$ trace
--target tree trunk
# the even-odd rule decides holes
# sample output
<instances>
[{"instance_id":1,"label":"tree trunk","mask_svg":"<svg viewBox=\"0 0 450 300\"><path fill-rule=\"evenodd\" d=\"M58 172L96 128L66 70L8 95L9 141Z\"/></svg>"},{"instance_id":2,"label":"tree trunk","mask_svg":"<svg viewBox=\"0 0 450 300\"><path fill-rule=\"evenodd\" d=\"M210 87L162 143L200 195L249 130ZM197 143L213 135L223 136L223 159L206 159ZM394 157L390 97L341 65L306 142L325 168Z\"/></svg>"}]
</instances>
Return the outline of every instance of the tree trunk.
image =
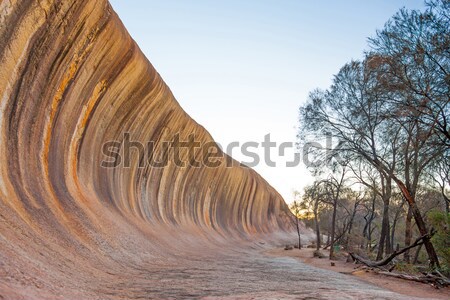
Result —
<instances>
[{"instance_id":1,"label":"tree trunk","mask_svg":"<svg viewBox=\"0 0 450 300\"><path fill-rule=\"evenodd\" d=\"M417 249L416 250L413 261L413 264L417 264L418 260L418 257L422 247L422 245L419 245Z\"/></svg>"},{"instance_id":2,"label":"tree trunk","mask_svg":"<svg viewBox=\"0 0 450 300\"><path fill-rule=\"evenodd\" d=\"M299 225L300 221L298 217L296 219L296 224L298 236L298 249L300 250L302 248L301 243L301 238L300 227L300 223Z\"/></svg>"},{"instance_id":3,"label":"tree trunk","mask_svg":"<svg viewBox=\"0 0 450 300\"><path fill-rule=\"evenodd\" d=\"M350 240L351 232L353 227L353 223L356 215L358 204L359 203L355 202L354 208L351 215L348 226L347 236L346 241L346 249L349 250L350 248Z\"/></svg>"},{"instance_id":4,"label":"tree trunk","mask_svg":"<svg viewBox=\"0 0 450 300\"><path fill-rule=\"evenodd\" d=\"M371 215L369 220L368 229L368 242L369 244L368 247L370 253L372 250L372 223L375 217L375 208L376 196L374 196L372 200L373 200L372 202Z\"/></svg>"},{"instance_id":5,"label":"tree trunk","mask_svg":"<svg viewBox=\"0 0 450 300\"><path fill-rule=\"evenodd\" d=\"M390 226L389 213L387 214L386 231L385 248L385 254L388 255L391 253L392 253L391 239L390 234Z\"/></svg>"},{"instance_id":6,"label":"tree trunk","mask_svg":"<svg viewBox=\"0 0 450 300\"><path fill-rule=\"evenodd\" d=\"M397 218L395 218L392 225L391 232L391 245L392 249L394 248L395 238L395 233L397 222Z\"/></svg>"},{"instance_id":7,"label":"tree trunk","mask_svg":"<svg viewBox=\"0 0 450 300\"><path fill-rule=\"evenodd\" d=\"M334 245L335 239L334 241L335 233L335 229L337 206L337 200L335 200L333 206L332 224L331 234L330 253L329 259L334 259Z\"/></svg>"},{"instance_id":8,"label":"tree trunk","mask_svg":"<svg viewBox=\"0 0 450 300\"><path fill-rule=\"evenodd\" d=\"M412 212L411 207L408 207L408 210L405 223L405 247L407 247L411 244L412 234ZM408 263L410 263L410 255L409 250L404 253L404 261Z\"/></svg>"},{"instance_id":9,"label":"tree trunk","mask_svg":"<svg viewBox=\"0 0 450 300\"><path fill-rule=\"evenodd\" d=\"M379 244L379 247L377 255L377 259L381 259L385 252L386 256L392 252L390 234L390 220L389 216L390 200L392 193L392 179L391 175L386 175L385 183L383 189L383 193L382 197L383 203L383 208L382 227Z\"/></svg>"},{"instance_id":10,"label":"tree trunk","mask_svg":"<svg viewBox=\"0 0 450 300\"><path fill-rule=\"evenodd\" d=\"M404 201L403 201L399 208L398 208L394 217L394 218L391 231L391 243L392 251L394 251L395 240L396 226L398 221L403 207L405 203ZM397 246L398 247L398 244L397 242ZM397 248L397 250L399 249Z\"/></svg>"},{"instance_id":11,"label":"tree trunk","mask_svg":"<svg viewBox=\"0 0 450 300\"><path fill-rule=\"evenodd\" d=\"M315 226L316 236L316 250L319 250L321 245L320 227L318 217L318 200L316 200L314 204L314 210L313 210Z\"/></svg>"},{"instance_id":12,"label":"tree trunk","mask_svg":"<svg viewBox=\"0 0 450 300\"><path fill-rule=\"evenodd\" d=\"M377 256L377 260L379 260L383 258L384 248L384 241L386 238L386 215L384 212L386 208L384 206L383 213L383 219L381 223L380 241L378 243L378 249Z\"/></svg>"},{"instance_id":13,"label":"tree trunk","mask_svg":"<svg viewBox=\"0 0 450 300\"><path fill-rule=\"evenodd\" d=\"M437 181L441 189L441 194L443 198L446 210L446 213L449 214L450 212L450 200L447 196L445 192L445 180L443 180L444 182L442 184Z\"/></svg>"},{"instance_id":14,"label":"tree trunk","mask_svg":"<svg viewBox=\"0 0 450 300\"><path fill-rule=\"evenodd\" d=\"M423 236L427 236L428 232L427 228L419 210L416 204L415 200L411 195L411 194L406 187L400 180L396 179L396 182L401 191L403 195L407 201L412 214L415 220L420 233ZM439 260L433 245L429 237L424 239L424 243L429 259L431 267L440 267Z\"/></svg>"},{"instance_id":15,"label":"tree trunk","mask_svg":"<svg viewBox=\"0 0 450 300\"><path fill-rule=\"evenodd\" d=\"M437 267L439 268L440 266L437 254L431 241L429 237L424 240L424 244L427 251L428 257L429 255L430 265L432 267ZM415 219L417 225L419 229L420 234L423 235L428 233L425 223L415 202L412 207L412 213Z\"/></svg>"},{"instance_id":16,"label":"tree trunk","mask_svg":"<svg viewBox=\"0 0 450 300\"><path fill-rule=\"evenodd\" d=\"M389 232L390 228L389 223L389 199L383 199L383 220L381 224L380 242L378 243L378 247L377 260L379 260L383 258L384 253L388 254L391 252L390 249L390 236Z\"/></svg>"}]
</instances>

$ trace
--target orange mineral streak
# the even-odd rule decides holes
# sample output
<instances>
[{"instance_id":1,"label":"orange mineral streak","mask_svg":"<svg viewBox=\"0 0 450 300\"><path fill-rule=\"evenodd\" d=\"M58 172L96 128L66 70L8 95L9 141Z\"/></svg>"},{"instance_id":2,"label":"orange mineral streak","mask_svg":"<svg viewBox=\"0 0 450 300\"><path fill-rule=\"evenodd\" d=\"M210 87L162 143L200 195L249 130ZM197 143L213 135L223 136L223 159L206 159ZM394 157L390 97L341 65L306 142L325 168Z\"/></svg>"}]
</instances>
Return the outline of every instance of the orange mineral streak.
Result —
<instances>
[{"instance_id":1,"label":"orange mineral streak","mask_svg":"<svg viewBox=\"0 0 450 300\"><path fill-rule=\"evenodd\" d=\"M124 167L124 156L120 166L115 168L101 168L103 145L109 141L124 142L124 133L129 133L132 140L147 146L148 141L154 143L153 160L160 161L173 154L164 147L164 141L172 141L177 134L185 142L192 133L200 144L213 142L211 135L182 109L163 80L134 42L106 0L62 1L4 1L0 2L0 275L0 298L62 298L114 298L108 293L114 288L119 298L130 298L130 291L115 283L131 284L135 278L148 279L142 270L157 273L158 267L176 266L178 261L201 256L197 249L207 249L212 252L239 244L279 242L291 233L290 212L280 195L257 173L226 156L218 160L218 167L177 166L171 159L164 169L142 164L136 150L131 152L130 167ZM194 156L186 149L180 149L182 161L202 160L202 150L195 151Z\"/></svg>"},{"instance_id":2,"label":"orange mineral streak","mask_svg":"<svg viewBox=\"0 0 450 300\"><path fill-rule=\"evenodd\" d=\"M84 133L86 125L97 103L104 93L106 89L107 85L107 81L103 80L96 85L92 95L88 102L84 107L78 122L77 122L75 134L74 134L69 156L72 160L71 168L70 173L72 176L78 190L81 191L81 188L78 179L77 168L78 164L78 160L77 153L79 149L81 139Z\"/></svg>"}]
</instances>

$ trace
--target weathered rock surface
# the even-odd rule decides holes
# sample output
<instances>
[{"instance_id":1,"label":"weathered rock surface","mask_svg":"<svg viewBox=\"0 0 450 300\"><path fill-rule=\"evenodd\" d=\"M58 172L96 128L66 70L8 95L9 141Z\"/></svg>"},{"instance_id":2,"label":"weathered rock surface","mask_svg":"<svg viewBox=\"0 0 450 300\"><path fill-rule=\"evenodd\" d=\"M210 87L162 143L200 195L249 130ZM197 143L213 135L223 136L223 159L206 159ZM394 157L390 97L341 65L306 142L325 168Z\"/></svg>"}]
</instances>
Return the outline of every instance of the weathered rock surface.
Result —
<instances>
[{"instance_id":1,"label":"weathered rock surface","mask_svg":"<svg viewBox=\"0 0 450 300\"><path fill-rule=\"evenodd\" d=\"M198 298L202 296L240 298L297 298L332 299L340 296L371 299L380 296L388 298L394 295L342 277L321 283L321 279L331 275L296 262L261 255L261 249L282 241L291 225L287 220L288 209L279 194L252 170L237 164L230 168L225 166L230 157L222 158L218 167L178 167L170 159L167 167L138 166L145 159L132 154L129 167L120 166L113 168L101 167L103 146L110 141L117 141L123 147L125 133L129 133L132 140L146 144L149 140L158 145L177 136L186 141L191 134L203 144L213 141L211 136L182 110L159 75L138 48L106 1L0 0L0 299L101 299ZM156 147L152 157L159 161L169 154L161 147ZM192 160L186 149L181 152L184 160Z\"/></svg>"},{"instance_id":2,"label":"weathered rock surface","mask_svg":"<svg viewBox=\"0 0 450 300\"><path fill-rule=\"evenodd\" d=\"M162 160L167 153L159 144L164 140L170 141L178 134L181 140L187 140L192 133L201 144L213 141L209 133L183 111L164 82L130 37L117 16L106 1L4 1L0 2L0 226L0 293L44 297L62 295L108 295L108 290L99 290L100 282L107 282L114 286L114 280L131 280L142 268L174 261L200 246L211 251L226 244L285 229L287 208L279 194L252 170L236 163L232 168L226 166L227 157L222 159L219 167L178 167L170 159L167 168L157 168L138 164L143 158L131 151L130 167L105 168L100 165L103 159L102 146L109 141L124 143L124 133L129 133L131 139L142 143L155 142L154 158ZM189 161L187 149L182 154Z\"/></svg>"}]
</instances>

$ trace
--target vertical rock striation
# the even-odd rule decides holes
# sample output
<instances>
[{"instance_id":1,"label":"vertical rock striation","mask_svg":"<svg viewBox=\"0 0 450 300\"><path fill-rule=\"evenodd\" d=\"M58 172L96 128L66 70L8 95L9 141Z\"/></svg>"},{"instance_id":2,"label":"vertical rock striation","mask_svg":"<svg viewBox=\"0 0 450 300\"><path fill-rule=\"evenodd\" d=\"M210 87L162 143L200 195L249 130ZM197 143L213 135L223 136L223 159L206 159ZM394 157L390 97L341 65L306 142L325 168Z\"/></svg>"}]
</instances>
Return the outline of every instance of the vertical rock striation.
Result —
<instances>
[{"instance_id":1,"label":"vertical rock striation","mask_svg":"<svg viewBox=\"0 0 450 300\"><path fill-rule=\"evenodd\" d=\"M83 292L92 280L113 273L133 274L132 269L143 262L163 263L190 241L207 241L212 244L234 239L241 239L287 229L287 208L279 194L254 171L236 163L231 168L226 165L233 160L225 156L217 167L177 166L171 158L165 168L158 168L145 163L148 156L134 146L127 168L124 156L118 167L103 167L105 143L116 140L122 148L127 143L126 132L132 142L139 142L146 146L150 140L155 146L150 158L160 162L172 154L162 145L177 138L187 141L191 135L202 144L213 142L211 136L182 110L169 89L129 35L107 1L1 0L0 6L0 291L16 296L25 291L41 289L40 297L49 297L66 287ZM203 152L182 149L180 155L187 161L204 158Z\"/></svg>"}]
</instances>

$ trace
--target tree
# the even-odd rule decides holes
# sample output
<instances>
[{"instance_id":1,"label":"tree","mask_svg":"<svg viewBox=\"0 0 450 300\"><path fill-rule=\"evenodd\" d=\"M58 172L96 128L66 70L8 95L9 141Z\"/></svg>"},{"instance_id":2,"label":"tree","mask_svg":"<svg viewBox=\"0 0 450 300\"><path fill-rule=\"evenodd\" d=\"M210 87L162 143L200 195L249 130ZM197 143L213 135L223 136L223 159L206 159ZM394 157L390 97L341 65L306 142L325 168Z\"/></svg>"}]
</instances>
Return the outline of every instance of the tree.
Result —
<instances>
[{"instance_id":1,"label":"tree","mask_svg":"<svg viewBox=\"0 0 450 300\"><path fill-rule=\"evenodd\" d=\"M321 246L321 237L319 219L319 208L321 204L321 196L323 196L323 191L320 190L320 182L315 181L312 186L307 186L304 190L303 200L308 203L308 207L312 208L312 210L314 221L314 225L316 236L316 250L319 250Z\"/></svg>"},{"instance_id":2,"label":"tree","mask_svg":"<svg viewBox=\"0 0 450 300\"><path fill-rule=\"evenodd\" d=\"M363 228L363 235L367 240L367 247L369 251L372 251L372 236L374 229L375 228L371 225L376 216L375 212L375 208L376 194L372 192L368 194L371 196L369 201L366 200L366 203L362 203L362 206L366 209L366 213L364 216L365 224Z\"/></svg>"},{"instance_id":3,"label":"tree","mask_svg":"<svg viewBox=\"0 0 450 300\"><path fill-rule=\"evenodd\" d=\"M380 237L378 245L377 259L380 260L383 256L384 253L391 254L393 245L392 246L390 235L390 226L389 211L392 192L392 176L395 166L397 151L396 146L396 142L394 139L394 143L390 143L391 151L389 152L392 157L392 163L390 165L390 172L386 173L375 168L361 159L353 163L354 166L350 165L355 178L358 182L372 190L374 194L382 199L383 205L382 221Z\"/></svg>"},{"instance_id":4,"label":"tree","mask_svg":"<svg viewBox=\"0 0 450 300\"><path fill-rule=\"evenodd\" d=\"M413 217L428 254L431 265L439 266L439 261L429 235L427 224L417 203L417 194L420 184L424 179L427 170L448 153L450 144L449 136L450 84L449 68L450 64L450 35L449 0L430 1L425 12L402 10L386 23L385 27L370 41L371 51L367 52L363 61L353 61L345 65L334 78L332 86L326 91L316 90L310 93L308 101L300 110L300 139L310 135L319 140L330 135L337 138L339 142L331 154L335 156L344 155L351 158L352 163L360 161L377 171L378 178L371 187L383 200L383 218L378 255L382 256L383 252L389 253L392 249L389 226L389 209L393 182L408 205L405 230L405 250L410 245L412 237L412 221Z\"/></svg>"},{"instance_id":5,"label":"tree","mask_svg":"<svg viewBox=\"0 0 450 300\"><path fill-rule=\"evenodd\" d=\"M397 193L396 194L393 198L393 199L397 205L394 208L394 215L392 224L390 238L391 236L391 244L393 248L395 244L395 238L396 228L399 221L401 217L404 212L404 207L406 203L401 195L402 194Z\"/></svg>"},{"instance_id":6,"label":"tree","mask_svg":"<svg viewBox=\"0 0 450 300\"><path fill-rule=\"evenodd\" d=\"M299 200L294 200L292 204L290 205L290 209L292 212L294 216L294 220L293 220L297 230L298 238L298 249L301 249L302 247L301 243L300 220L302 211L305 209L305 204Z\"/></svg>"},{"instance_id":7,"label":"tree","mask_svg":"<svg viewBox=\"0 0 450 300\"><path fill-rule=\"evenodd\" d=\"M388 101L392 95L391 91L385 91L384 85L377 80L380 69L374 68L372 63L364 62L353 62L344 66L335 78L332 86L329 91L324 92L316 91L311 94L309 103L301 109L303 129L313 131L320 136L331 133L340 139L340 146L336 151L351 153L376 168L380 175L381 180L391 179L399 188L408 203L421 235L426 237L428 231L421 214L415 202L415 194L419 180L425 167L442 153L440 148L429 142L433 137L428 127L424 128L417 118L404 117L401 113L401 108L396 106L396 102ZM429 253L431 264L438 264L437 257L430 240L425 240L424 244ZM385 234L389 231L387 226Z\"/></svg>"},{"instance_id":8,"label":"tree","mask_svg":"<svg viewBox=\"0 0 450 300\"><path fill-rule=\"evenodd\" d=\"M341 194L344 188L344 182L347 169L347 164L340 165L337 163L333 163L333 171L327 179L328 180L323 180L319 183L324 185L324 190L326 194L326 199L328 199L323 202L330 204L332 207L333 212L332 213L331 229L330 240L330 254L329 258L334 260L334 251L336 228L336 218L338 203L340 199ZM334 174L338 175L336 178Z\"/></svg>"},{"instance_id":9,"label":"tree","mask_svg":"<svg viewBox=\"0 0 450 300\"><path fill-rule=\"evenodd\" d=\"M450 112L450 73L450 54L448 50L450 45L449 0L430 1L426 12L402 10L394 16L376 36L370 42L373 51L367 55L374 60L375 69L379 70L378 78L382 87L389 92L389 104L393 107L392 114L389 118L397 122L402 129L405 142L402 162L404 173L403 179L398 176L393 177L409 205L409 216L413 215L421 235L425 235L427 231L423 218L415 202L415 195L420 178L424 170L437 158L450 148L450 128L448 123ZM439 264L432 243L426 239L424 243L430 258L431 264ZM411 242L411 235L406 234L406 246Z\"/></svg>"},{"instance_id":10,"label":"tree","mask_svg":"<svg viewBox=\"0 0 450 300\"><path fill-rule=\"evenodd\" d=\"M350 189L347 189L347 194L345 198L350 201L351 205L350 209L347 209L344 205L343 207L346 211L348 215L348 223L346 237L346 243L345 241L346 248L348 251L351 247L350 243L350 239L354 225L355 219L360 207L365 199L366 195L366 193L361 191L358 192Z\"/></svg>"}]
</instances>

